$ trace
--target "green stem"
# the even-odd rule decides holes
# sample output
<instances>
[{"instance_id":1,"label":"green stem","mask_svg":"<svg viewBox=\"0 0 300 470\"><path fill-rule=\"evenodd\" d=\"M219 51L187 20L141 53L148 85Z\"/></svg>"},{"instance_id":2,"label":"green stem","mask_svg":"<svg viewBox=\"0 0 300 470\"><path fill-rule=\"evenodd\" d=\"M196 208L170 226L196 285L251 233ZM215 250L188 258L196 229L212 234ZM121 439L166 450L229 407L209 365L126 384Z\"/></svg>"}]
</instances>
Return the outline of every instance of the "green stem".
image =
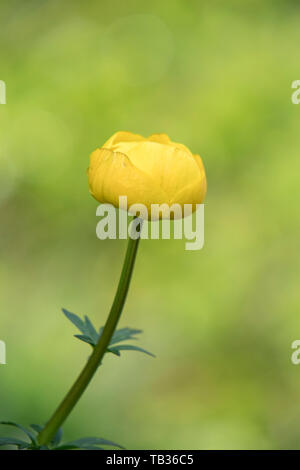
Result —
<instances>
[{"instance_id":1,"label":"green stem","mask_svg":"<svg viewBox=\"0 0 300 470\"><path fill-rule=\"evenodd\" d=\"M131 279L140 238L139 232L137 239L129 238L126 254L116 294L107 320L103 332L88 361L79 376L62 402L39 435L38 440L40 445L47 445L54 436L59 428L67 418L87 387L98 368L109 344L120 318L125 302ZM133 228L139 225L141 231L142 220L138 219L134 219L133 224Z\"/></svg>"}]
</instances>

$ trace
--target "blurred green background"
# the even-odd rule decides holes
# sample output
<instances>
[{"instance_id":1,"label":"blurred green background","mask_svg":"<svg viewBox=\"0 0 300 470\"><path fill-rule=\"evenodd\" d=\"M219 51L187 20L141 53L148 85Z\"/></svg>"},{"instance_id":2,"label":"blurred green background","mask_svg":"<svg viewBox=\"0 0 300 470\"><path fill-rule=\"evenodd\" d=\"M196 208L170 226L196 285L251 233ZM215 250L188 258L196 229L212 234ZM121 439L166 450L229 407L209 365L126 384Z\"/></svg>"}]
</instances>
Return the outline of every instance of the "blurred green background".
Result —
<instances>
[{"instance_id":1,"label":"blurred green background","mask_svg":"<svg viewBox=\"0 0 300 470\"><path fill-rule=\"evenodd\" d=\"M0 367L0 417L26 424L46 421L74 380L91 350L71 337L76 329L61 315L62 306L78 314L88 314L97 326L104 322L114 294L127 241L100 241L95 236L97 202L88 194L86 171L89 153L117 130L128 130L145 135L161 131L203 156L209 182L205 213L205 248L198 252L184 251L184 241L142 241L128 301L120 324L145 330L138 344L158 355L156 360L135 352L124 352L121 358L106 356L104 365L64 427L67 439L93 435L114 440L131 449L300 449L300 367L291 364L291 342L300 337L299 277L300 273L299 236L300 106L291 104L291 82L299 78L300 2L284 0L209 1L177 0L144 2L112 0L82 2L1 0L0 41L0 78L7 84L7 104L0 106L0 213L1 220L0 267L0 338L7 343L7 365Z\"/></svg>"}]
</instances>

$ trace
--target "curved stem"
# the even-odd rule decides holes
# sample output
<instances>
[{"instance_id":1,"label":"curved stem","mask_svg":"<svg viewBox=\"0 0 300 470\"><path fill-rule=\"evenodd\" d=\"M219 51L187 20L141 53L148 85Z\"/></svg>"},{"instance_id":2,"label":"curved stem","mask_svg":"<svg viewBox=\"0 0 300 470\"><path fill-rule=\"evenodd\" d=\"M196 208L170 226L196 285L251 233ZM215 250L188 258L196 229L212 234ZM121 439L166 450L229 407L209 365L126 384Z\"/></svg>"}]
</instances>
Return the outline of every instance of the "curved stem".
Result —
<instances>
[{"instance_id":1,"label":"curved stem","mask_svg":"<svg viewBox=\"0 0 300 470\"><path fill-rule=\"evenodd\" d=\"M132 221L133 227L131 236L129 239L125 258L116 294L107 320L103 330L102 334L89 359L79 376L62 402L39 435L38 440L40 445L47 445L54 436L59 428L69 415L87 387L98 368L109 344L120 318L125 302L131 279L140 238L140 234L142 221L136 218ZM137 234L133 239L133 233ZM136 231L139 226L139 233Z\"/></svg>"}]
</instances>

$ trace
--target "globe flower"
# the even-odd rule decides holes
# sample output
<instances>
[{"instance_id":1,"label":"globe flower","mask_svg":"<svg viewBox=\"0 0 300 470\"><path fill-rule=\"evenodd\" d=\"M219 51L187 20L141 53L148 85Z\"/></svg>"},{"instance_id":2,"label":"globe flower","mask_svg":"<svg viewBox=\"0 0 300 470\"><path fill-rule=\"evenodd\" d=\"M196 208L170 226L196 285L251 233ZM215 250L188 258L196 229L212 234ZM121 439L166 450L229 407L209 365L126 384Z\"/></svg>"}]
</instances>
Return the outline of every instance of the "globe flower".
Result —
<instances>
[{"instance_id":1,"label":"globe flower","mask_svg":"<svg viewBox=\"0 0 300 470\"><path fill-rule=\"evenodd\" d=\"M135 204L143 204L147 209L150 219L151 213L151 205L156 204L160 205L166 204L170 207L176 204L183 210L185 205L190 205L192 211L196 210L196 205L203 202L206 192L206 176L201 157L192 153L185 145L171 141L167 134L154 134L146 138L129 132L117 132L100 148L96 149L90 156L90 164L88 170L88 176L90 192L95 199L101 203L110 203L116 207L125 208L120 205L120 196L127 196L127 206Z\"/></svg>"},{"instance_id":2,"label":"globe flower","mask_svg":"<svg viewBox=\"0 0 300 470\"><path fill-rule=\"evenodd\" d=\"M76 380L45 426L31 425L29 430L18 424L10 421L0 421L0 424L14 426L22 430L26 436L26 441L9 437L0 438L0 446L13 445L22 450L102 449L103 445L124 449L120 445L102 438L92 437L84 438L61 444L61 427L79 401L100 366L106 353L120 355L120 351L135 350L154 356L141 347L119 343L133 338L141 331L128 328L116 329L124 307L132 276L139 244L142 234L143 218L153 218L154 206L167 206L168 210L164 209L159 211L157 218L172 218L178 218L187 215L186 210L187 205L192 212L204 199L206 191L206 179L204 167L200 156L192 154L189 149L182 144L172 142L166 134L154 134L147 138L127 132L117 132L104 145L91 154L88 173L90 192L99 202L125 208L121 205L126 198L126 209L135 216L130 225L129 239L117 290L108 316L104 326L97 330L86 315L83 319L63 308L64 315L84 334L74 336L91 345L93 350ZM140 208L131 209L135 205L147 210L141 215ZM199 240L197 234L193 232L197 245ZM176 211L170 208L176 205ZM185 236L190 239L185 230ZM180 212L176 212L179 206Z\"/></svg>"}]
</instances>

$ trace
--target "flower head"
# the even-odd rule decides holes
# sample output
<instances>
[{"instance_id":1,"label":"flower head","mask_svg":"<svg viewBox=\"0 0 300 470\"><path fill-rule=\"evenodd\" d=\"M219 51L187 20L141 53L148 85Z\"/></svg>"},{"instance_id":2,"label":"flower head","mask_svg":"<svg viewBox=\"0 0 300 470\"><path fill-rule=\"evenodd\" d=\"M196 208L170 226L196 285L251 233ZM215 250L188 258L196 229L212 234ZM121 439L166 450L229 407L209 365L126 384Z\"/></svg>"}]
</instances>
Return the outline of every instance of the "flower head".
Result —
<instances>
[{"instance_id":1,"label":"flower head","mask_svg":"<svg viewBox=\"0 0 300 470\"><path fill-rule=\"evenodd\" d=\"M170 206L176 204L182 207L186 204L192 205L192 210L196 209L196 204L202 204L206 193L206 176L201 157L197 155L193 155L187 147L179 143L172 142L166 134L154 134L146 138L129 132L117 132L100 148L96 149L90 156L90 165L88 169L88 175L90 192L96 200L102 203L109 203L119 208L119 196L127 196L128 206L135 204L141 204L146 205L150 219L152 204L166 204Z\"/></svg>"}]
</instances>

